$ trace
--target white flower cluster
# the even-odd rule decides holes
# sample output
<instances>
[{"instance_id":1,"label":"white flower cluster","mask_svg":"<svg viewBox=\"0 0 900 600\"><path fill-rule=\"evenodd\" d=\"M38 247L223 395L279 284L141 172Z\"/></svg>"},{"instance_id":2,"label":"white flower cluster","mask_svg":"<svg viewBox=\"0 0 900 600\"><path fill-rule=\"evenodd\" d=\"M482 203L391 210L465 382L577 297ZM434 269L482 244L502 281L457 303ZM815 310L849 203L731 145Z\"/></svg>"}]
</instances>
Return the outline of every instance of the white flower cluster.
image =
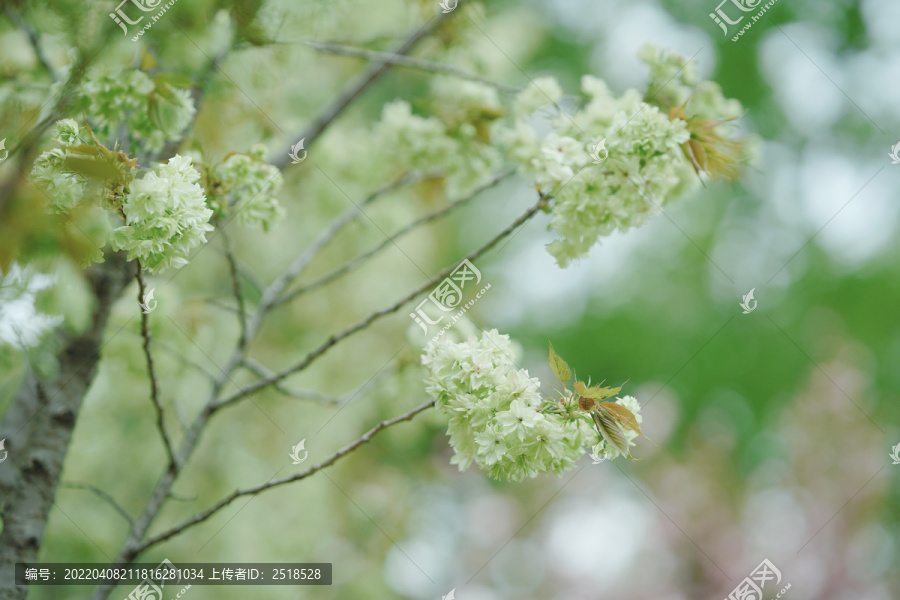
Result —
<instances>
[{"instance_id":1,"label":"white flower cluster","mask_svg":"<svg viewBox=\"0 0 900 600\"><path fill-rule=\"evenodd\" d=\"M53 130L53 139L63 147L44 152L36 159L32 169L31 175L46 191L52 207L59 212L69 211L82 202L86 198L99 201L104 195L103 188L97 181L67 167L65 163L67 158L72 155L68 148L80 144L78 123L72 119L64 119L56 123Z\"/></svg>"},{"instance_id":2,"label":"white flower cluster","mask_svg":"<svg viewBox=\"0 0 900 600\"><path fill-rule=\"evenodd\" d=\"M502 153L491 144L490 123L505 113L494 87L474 82L461 82L445 77L436 77L432 85L432 96L435 101L436 116L425 117L413 114L410 104L403 99L385 104L381 120L376 129L375 143L387 153L393 163L401 165L405 168L422 172L441 172L447 176L447 187L451 196L461 195L491 175L503 162Z\"/></svg>"},{"instance_id":3,"label":"white flower cluster","mask_svg":"<svg viewBox=\"0 0 900 600\"><path fill-rule=\"evenodd\" d=\"M65 161L67 154L64 149L54 149L43 153L36 159L32 169L31 175L46 191L52 207L59 212L71 210L88 194L88 187L100 189L91 180L78 173L68 170L65 166Z\"/></svg>"},{"instance_id":4,"label":"white flower cluster","mask_svg":"<svg viewBox=\"0 0 900 600\"><path fill-rule=\"evenodd\" d=\"M176 141L180 139L183 131L190 123L196 111L190 92L185 89L180 89L163 82L157 85L142 71L130 69L116 72L98 69L89 72L79 88L82 106L91 121L97 125L95 133L102 139L118 137L121 127L130 137L134 150L141 141L146 151L153 152L161 150L167 141Z\"/></svg>"},{"instance_id":5,"label":"white flower cluster","mask_svg":"<svg viewBox=\"0 0 900 600\"><path fill-rule=\"evenodd\" d=\"M122 206L122 210L126 218L126 225L113 230L110 241L113 248L127 251L129 260L137 258L143 267L152 272L157 272L173 266L180 267L186 264L190 251L206 241L206 233L214 228L208 223L213 213L207 206L203 188L197 182L201 175L193 166L189 157L177 155L159 169L131 182L128 194Z\"/></svg>"},{"instance_id":6,"label":"white flower cluster","mask_svg":"<svg viewBox=\"0 0 900 600\"><path fill-rule=\"evenodd\" d=\"M647 88L648 101L652 101L656 105L667 109L687 105L689 114L724 120L736 118L742 114L743 108L738 100L725 98L720 87L716 82L699 80L696 70L696 63L682 56L648 44L639 49L638 57L649 67L650 79Z\"/></svg>"},{"instance_id":7,"label":"white flower cluster","mask_svg":"<svg viewBox=\"0 0 900 600\"><path fill-rule=\"evenodd\" d=\"M5 274L0 271L0 342L23 350L37 345L41 337L62 322L63 316L52 316L39 312L35 306L36 294L52 286L56 276L38 273L29 267L23 268L14 262Z\"/></svg>"},{"instance_id":8,"label":"white flower cluster","mask_svg":"<svg viewBox=\"0 0 900 600\"><path fill-rule=\"evenodd\" d=\"M620 97L614 97L602 81L586 75L582 81L582 89L590 101L572 116L560 115L553 120L553 130L538 143L534 132L522 118L505 137L510 158L519 162L527 173L532 174L543 192L555 199L550 227L561 236L547 247L561 267L585 255L601 236L640 225L660 207L693 186L698 181L680 147L691 137L684 120L670 118L655 106L642 101L640 93L632 90ZM542 83L553 92L549 99L540 92L527 88L516 101L518 106L537 107L540 99L556 101L558 87Z\"/></svg>"},{"instance_id":9,"label":"white flower cluster","mask_svg":"<svg viewBox=\"0 0 900 600\"><path fill-rule=\"evenodd\" d=\"M275 197L283 184L283 177L277 168L264 162L265 150L264 145L254 145L247 154L237 153L232 154L214 169L215 180L212 186L215 195L210 199L216 210L225 215L229 214L232 210L236 211L236 220L241 224L247 226L261 226L266 231L285 213Z\"/></svg>"},{"instance_id":10,"label":"white flower cluster","mask_svg":"<svg viewBox=\"0 0 900 600\"><path fill-rule=\"evenodd\" d=\"M542 194L551 199L551 227L560 237L547 248L562 267L585 255L601 236L639 226L668 203L697 186L700 171L712 177L736 178L736 163L745 157L744 141L735 140L727 122L741 114L740 102L725 98L717 84L698 80L694 62L647 45L639 54L651 70L647 93L632 89L614 96L603 81L591 76L582 77L581 88L587 100L576 110L561 106L564 91L553 77L536 78L511 102L511 119L502 118L507 114L495 88L486 84L435 77L430 96L433 115L417 116L403 99L386 105L377 130L377 144L394 162L419 171L441 171L447 174L447 186L451 194L465 192L491 174L507 159L536 180Z\"/></svg>"},{"instance_id":11,"label":"white flower cluster","mask_svg":"<svg viewBox=\"0 0 900 600\"><path fill-rule=\"evenodd\" d=\"M60 145L65 147L78 145L80 142L80 129L78 123L73 119L63 119L55 123L53 130L53 135L52 139Z\"/></svg>"},{"instance_id":12,"label":"white flower cluster","mask_svg":"<svg viewBox=\"0 0 900 600\"><path fill-rule=\"evenodd\" d=\"M443 336L429 343L423 351L422 362L430 371L426 379L428 393L436 400L436 409L449 416L448 434L455 454L451 462L464 471L474 461L496 479L520 480L547 472L560 474L574 465L588 447L607 458L614 458L621 453L603 441L588 412L579 411L577 398L569 393L558 402L547 400L540 394L540 381L515 365L517 350L507 336L492 330L483 333L479 339L472 335L466 342L457 343ZM632 397L620 400L637 416L639 407ZM629 444L637 434L633 432L629 437Z\"/></svg>"},{"instance_id":13,"label":"white flower cluster","mask_svg":"<svg viewBox=\"0 0 900 600\"><path fill-rule=\"evenodd\" d=\"M591 76L583 76L581 88L588 101L572 114L563 114L554 107L562 98L562 89L551 77L534 80L514 101L514 126L498 125L494 133L506 149L508 157L534 178L544 194L553 198L551 228L561 236L547 248L562 267L586 254L601 236L638 226L667 203L683 195L699 183L694 167L686 156L685 148L693 133L691 126L693 118L722 120L734 117L740 112L740 103L724 98L716 83L697 82L693 64L680 57L646 47L640 54L650 66L651 81L647 95L631 89L620 96L613 95L603 81ZM539 138L534 112L555 114L551 121L552 131ZM686 104L689 115L671 111ZM719 128L716 133L724 139L730 133Z\"/></svg>"}]
</instances>

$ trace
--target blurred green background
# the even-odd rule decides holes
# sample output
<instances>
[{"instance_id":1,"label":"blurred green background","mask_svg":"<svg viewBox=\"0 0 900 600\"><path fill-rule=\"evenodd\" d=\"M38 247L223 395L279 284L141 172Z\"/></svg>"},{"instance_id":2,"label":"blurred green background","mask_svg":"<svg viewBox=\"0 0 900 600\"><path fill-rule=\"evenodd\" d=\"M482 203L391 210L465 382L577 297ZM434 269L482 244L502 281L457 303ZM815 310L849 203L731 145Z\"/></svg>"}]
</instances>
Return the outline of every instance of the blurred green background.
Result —
<instances>
[{"instance_id":1,"label":"blurred green background","mask_svg":"<svg viewBox=\"0 0 900 600\"><path fill-rule=\"evenodd\" d=\"M716 1L557 0L546 2L491 2L460 16L443 36L468 46L458 62L512 86L552 73L572 95L582 74L602 76L617 91L642 84L647 76L635 53L645 41L694 57L702 74L747 108L741 127L764 138L758 159L737 184L712 184L637 230L605 239L586 260L561 271L542 247L552 239L542 214L504 246L476 262L491 289L470 313L475 326L507 332L525 348L524 367L548 382L547 341L583 376L620 383L644 405L644 431L634 462L592 464L588 457L565 477L542 476L516 485L494 482L475 469L461 474L451 465L443 418L429 412L394 428L334 467L309 479L233 505L209 521L147 553L143 561L334 562L332 587L192 587L185 596L194 600L318 598L439 598L454 587L459 600L542 599L698 600L723 598L766 557L780 569L791 600L900 598L900 467L887 456L900 439L900 241L900 166L890 164L889 147L900 139L900 6L887 0L839 1L782 0L735 43L709 19ZM302 438L314 464L377 423L427 400L417 359L422 337L403 310L333 350L289 385L336 396L344 408L323 407L266 391L215 419L155 529L181 521L232 491L296 472L287 453ZM518 178L489 191L449 219L400 240L366 267L275 312L251 351L273 370L291 364L330 335L407 293L433 275L493 236L535 200L532 182ZM358 59L323 56L296 42L238 49L222 64L192 135L216 159L262 140L279 156L295 142L284 135L301 129L364 63ZM113 313L99 373L78 422L62 479L98 485L136 514L165 465L150 406L132 287ZM268 235L229 229L242 263L262 282L270 281L331 219L352 206L329 179L356 200L389 179L366 162L362 138L385 102L402 97L427 110L428 74L396 68L363 97L317 144L307 163L285 175L285 220ZM210 301L230 294L227 265L214 243L176 275L154 278L159 306L152 319L165 402L192 417L205 399L207 380L178 353L215 374L237 332L232 314ZM263 15L280 41L319 40L382 48L431 16L438 2L349 2L267 2ZM39 555L43 561L109 562L127 531L124 521L84 490L62 488ZM220 42L224 13L253 3L181 0L143 39L162 65L186 73L198 72ZM340 236L304 275L311 281L446 201L439 190L425 184L389 195ZM56 62L79 37L97 35L109 6L61 1L29 3ZM34 62L20 34L5 20L0 28L0 62L6 75L2 110L25 114L41 98L25 75ZM76 328L86 319L87 301L75 267L57 259L58 285L44 302ZM9 350L3 355L5 407L22 373L22 358ZM88 598L91 588L37 588L29 599ZM97 60L130 62L136 49L128 40L112 42ZM415 54L454 63L455 53L428 39ZM737 303L752 287L759 307L745 315Z\"/></svg>"}]
</instances>

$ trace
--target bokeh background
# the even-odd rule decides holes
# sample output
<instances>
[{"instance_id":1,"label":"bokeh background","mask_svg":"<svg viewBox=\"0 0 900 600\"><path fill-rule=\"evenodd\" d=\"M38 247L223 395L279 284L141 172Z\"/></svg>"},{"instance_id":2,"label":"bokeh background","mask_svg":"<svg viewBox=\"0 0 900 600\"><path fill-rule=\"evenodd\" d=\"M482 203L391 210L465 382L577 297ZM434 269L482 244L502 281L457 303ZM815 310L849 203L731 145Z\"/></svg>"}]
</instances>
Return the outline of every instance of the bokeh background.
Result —
<instances>
[{"instance_id":1,"label":"bokeh background","mask_svg":"<svg viewBox=\"0 0 900 600\"><path fill-rule=\"evenodd\" d=\"M735 43L709 19L715 0L551 0L544 2L488 2L445 34L467 45L458 55L429 39L413 54L457 63L514 86L551 73L573 94L583 73L601 76L617 91L642 85L647 75L635 52L646 41L695 58L700 71L747 107L741 127L762 137L759 157L737 184L711 184L636 230L606 238L585 260L561 271L542 247L552 239L542 215L477 264L491 289L470 312L474 325L511 334L525 349L522 366L548 382L547 341L582 375L618 383L643 403L645 440L634 451L639 461L592 464L588 456L570 473L511 484L494 482L475 469L460 474L452 465L442 417L428 412L387 432L343 462L311 479L244 501L146 554L144 561L334 562L332 587L192 587L188 599L439 598L454 588L459 600L542 599L694 600L723 598L766 557L779 568L792 600L887 600L900 597L900 469L888 455L900 438L900 169L887 155L900 138L900 7L890 0L782 0ZM320 406L267 391L217 417L156 527L181 521L233 490L291 474L289 448L303 438L315 463L376 424L427 400L417 358L422 338L403 311L337 347L289 385L335 397L343 408ZM272 2L264 11L282 43L233 51L214 80L192 136L216 158L262 140L279 156L296 141L283 134L301 129L365 62L318 54L296 41L321 40L383 48L435 12L437 2L343 2ZM275 312L253 348L253 356L274 369L293 363L332 333L396 299L493 236L535 200L531 181L506 181L448 219L402 239L360 270ZM132 289L115 308L98 376L80 416L62 479L97 484L135 514L165 465L153 422ZM231 232L242 263L262 283L270 280L335 216L352 206L345 195L359 200L388 178L367 168L359 152L391 152L360 145L385 102L402 97L427 110L428 74L395 68L319 141L305 164L288 173L282 200L288 217L269 234ZM203 371L216 372L237 332L227 301L230 285L222 254L212 244L175 276L152 279L160 303L152 318L164 399L189 417L199 410L207 389ZM83 489L61 488L40 555L44 561L109 562L128 530L120 517ZM144 38L162 65L197 72L222 41L229 11L244 3L182 0ZM308 281L381 242L385 235L446 202L440 191L425 184L389 195L337 239L309 269ZM53 60L63 63L74 33L96 35L109 7L63 0L34 4ZM76 268L61 258L46 259L60 282L41 302L66 316L68 328L83 326L89 306ZM11 78L35 64L23 37L5 20L0 31L0 64ZM4 88L4 112L41 104L40 85L17 78ZM23 373L21 356L3 353L4 407ZM33 600L88 598L91 588L33 588ZM132 61L134 44L114 40L98 61ZM752 287L759 307L746 315L737 304Z\"/></svg>"}]
</instances>

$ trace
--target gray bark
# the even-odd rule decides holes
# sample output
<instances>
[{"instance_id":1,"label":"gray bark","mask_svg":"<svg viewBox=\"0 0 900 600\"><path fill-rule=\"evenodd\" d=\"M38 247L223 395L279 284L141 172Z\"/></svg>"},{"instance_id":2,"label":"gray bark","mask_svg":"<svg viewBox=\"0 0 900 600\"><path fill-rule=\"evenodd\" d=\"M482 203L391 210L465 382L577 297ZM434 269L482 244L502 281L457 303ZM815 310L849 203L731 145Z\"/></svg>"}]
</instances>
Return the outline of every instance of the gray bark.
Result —
<instances>
[{"instance_id":1,"label":"gray bark","mask_svg":"<svg viewBox=\"0 0 900 600\"><path fill-rule=\"evenodd\" d=\"M3 530L0 536L0 600L24 600L28 587L15 585L14 566L16 562L34 562L40 548L46 522L54 502L66 453L82 402L97 372L104 332L112 306L133 277L131 266L126 264L122 255L107 255L107 262L87 268L84 273L95 295L91 325L78 336L65 336L59 356L59 371L52 381L39 381L30 373L0 425L0 439L6 438L7 460L0 465L0 514L3 520Z\"/></svg>"}]
</instances>

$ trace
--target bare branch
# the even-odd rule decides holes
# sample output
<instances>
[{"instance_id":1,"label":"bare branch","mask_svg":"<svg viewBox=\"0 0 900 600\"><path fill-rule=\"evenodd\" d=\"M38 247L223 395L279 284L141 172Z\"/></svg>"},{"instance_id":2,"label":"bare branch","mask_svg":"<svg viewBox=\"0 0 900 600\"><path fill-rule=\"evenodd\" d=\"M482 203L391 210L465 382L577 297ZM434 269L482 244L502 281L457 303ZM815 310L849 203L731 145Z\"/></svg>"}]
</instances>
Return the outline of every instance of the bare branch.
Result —
<instances>
[{"instance_id":1,"label":"bare branch","mask_svg":"<svg viewBox=\"0 0 900 600\"><path fill-rule=\"evenodd\" d=\"M275 389L287 396L304 400L311 400L324 405L335 405L340 402L340 398L309 390L292 390L280 382L274 385ZM260 377L268 377L272 376L273 372L261 363L249 357L245 357L241 365Z\"/></svg>"},{"instance_id":2,"label":"bare branch","mask_svg":"<svg viewBox=\"0 0 900 600\"><path fill-rule=\"evenodd\" d=\"M247 322L243 295L241 290L240 275L229 237L226 232L226 227L220 228L223 239L224 253L228 261L232 282L232 292L236 300L237 306L237 317L240 329L240 335L238 345L242 347L247 343Z\"/></svg>"},{"instance_id":3,"label":"bare branch","mask_svg":"<svg viewBox=\"0 0 900 600\"><path fill-rule=\"evenodd\" d=\"M162 533L146 541L137 548L138 554L196 525L205 521L235 500L244 496L255 495L276 487L304 479L334 464L340 459L370 441L378 433L398 423L410 420L418 414L435 405L433 399L397 417L379 423L360 438L333 454L329 458L301 473L285 478L243 490L237 490L210 508L196 515L189 520Z\"/></svg>"},{"instance_id":4,"label":"bare branch","mask_svg":"<svg viewBox=\"0 0 900 600\"><path fill-rule=\"evenodd\" d=\"M200 76L197 84L192 89L192 96L194 103L195 110L190 123L185 129L186 131L192 128L199 114L205 98L208 87L211 82L214 75L219 70L221 64L234 48L234 39L231 44L225 48L221 53L210 59L204 71ZM157 161L165 157L173 156L177 151L183 141L179 139L170 141L151 159Z\"/></svg>"},{"instance_id":5,"label":"bare branch","mask_svg":"<svg viewBox=\"0 0 900 600\"><path fill-rule=\"evenodd\" d=\"M106 502L131 525L133 525L134 520L123 507L120 506L110 495L94 485L82 483L61 482L59 486L69 488L86 490L92 492Z\"/></svg>"},{"instance_id":6,"label":"bare branch","mask_svg":"<svg viewBox=\"0 0 900 600\"><path fill-rule=\"evenodd\" d=\"M212 297L204 299L197 299L202 301L209 305L230 313L238 314L238 308L227 303L221 300L217 297Z\"/></svg>"},{"instance_id":7,"label":"bare branch","mask_svg":"<svg viewBox=\"0 0 900 600\"><path fill-rule=\"evenodd\" d=\"M360 95L386 72L391 64L388 60L375 61L362 74L357 80L351 84L331 103L324 110L312 123L294 137L294 139L307 139L306 148L310 147L327 127ZM397 56L406 54L445 19L452 13L439 13L419 29L407 37L404 42L387 54ZM288 163L288 156L283 155L272 164L282 170Z\"/></svg>"},{"instance_id":8,"label":"bare branch","mask_svg":"<svg viewBox=\"0 0 900 600\"><path fill-rule=\"evenodd\" d=\"M249 283L256 292L261 293L264 287L255 275L239 257L235 255L234 260L236 268L242 279ZM214 245L213 249L224 257L225 253L224 249Z\"/></svg>"},{"instance_id":9,"label":"bare branch","mask_svg":"<svg viewBox=\"0 0 900 600\"><path fill-rule=\"evenodd\" d=\"M357 206L348 209L325 228L311 245L293 261L283 274L271 283L263 293L257 313L253 320L261 319L270 308L276 304L277 299L283 291L306 267L311 261L328 243L332 241L339 231L363 214L362 208L368 205L385 194L395 190L404 185L435 177L434 175L407 174L397 180L381 187L370 194Z\"/></svg>"},{"instance_id":10,"label":"bare branch","mask_svg":"<svg viewBox=\"0 0 900 600\"><path fill-rule=\"evenodd\" d=\"M447 64L417 58L337 44L304 41L300 42L319 52L337 55L361 58L372 61L380 61L389 63L396 66L406 67L428 72L446 74L462 79L489 85L506 94L514 94L520 92L520 88L501 83Z\"/></svg>"},{"instance_id":11,"label":"bare branch","mask_svg":"<svg viewBox=\"0 0 900 600\"><path fill-rule=\"evenodd\" d=\"M32 24L27 18L20 14L8 3L6 3L5 10L7 15L16 26L20 30L25 34L29 41L41 66L47 71L53 81L57 82L57 76L47 58L39 38L39 34Z\"/></svg>"},{"instance_id":12,"label":"bare branch","mask_svg":"<svg viewBox=\"0 0 900 600\"><path fill-rule=\"evenodd\" d=\"M294 366L279 371L270 377L259 380L245 387L240 391L222 400L211 408L212 413L220 410L257 391L282 380L292 374L304 370L315 360L324 354L339 342L364 329L376 321L399 310L401 307L429 289L453 272L457 267L458 263L448 267L432 279L389 307L376 311L353 326L338 334L333 335L322 344L307 355L304 359ZM473 261L489 250L519 227L545 206L548 198L542 195L537 203L504 230L481 247L464 258Z\"/></svg>"},{"instance_id":13,"label":"bare branch","mask_svg":"<svg viewBox=\"0 0 900 600\"><path fill-rule=\"evenodd\" d=\"M423 225L438 219L463 206L484 191L496 185L515 171L509 170L497 174L473 191L467 196L450 204L442 209L413 221L392 236L388 237L376 247L344 264L340 267L310 283L287 293L272 305L276 306L288 302L299 296L319 288L343 276L386 248L394 244L396 240Z\"/></svg>"},{"instance_id":14,"label":"bare branch","mask_svg":"<svg viewBox=\"0 0 900 600\"><path fill-rule=\"evenodd\" d=\"M177 470L179 465L175 461L175 456L164 423L164 411L159 399L159 386L156 374L154 361L150 347L151 337L148 324L149 320L149 313L142 308L145 301L145 284L142 267L140 261L136 261L137 265L137 272L136 276L139 288L138 293L138 302L141 307L141 334L143 338L143 349L148 367L148 375L150 380L151 394L151 400L155 408L157 419L157 424L169 461L170 468Z\"/></svg>"},{"instance_id":15,"label":"bare branch","mask_svg":"<svg viewBox=\"0 0 900 600\"><path fill-rule=\"evenodd\" d=\"M181 363L191 367L207 378L213 380L214 376L206 370L203 366L184 355L181 351L163 342L156 340L153 345L158 349L160 349L177 359ZM126 330L122 331L129 335L135 335L142 338L141 334Z\"/></svg>"}]
</instances>

